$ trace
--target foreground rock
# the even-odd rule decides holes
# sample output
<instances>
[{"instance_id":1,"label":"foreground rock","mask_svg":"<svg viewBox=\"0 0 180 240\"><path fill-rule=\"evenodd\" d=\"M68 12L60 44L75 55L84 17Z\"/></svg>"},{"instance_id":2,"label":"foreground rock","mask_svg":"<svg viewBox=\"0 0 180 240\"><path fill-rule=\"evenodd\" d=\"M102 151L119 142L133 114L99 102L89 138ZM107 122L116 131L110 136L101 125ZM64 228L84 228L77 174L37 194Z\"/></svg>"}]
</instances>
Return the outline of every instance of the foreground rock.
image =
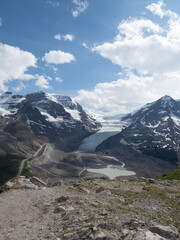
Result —
<instances>
[{"instance_id":1,"label":"foreground rock","mask_svg":"<svg viewBox=\"0 0 180 240\"><path fill-rule=\"evenodd\" d=\"M156 233L161 236L167 239L169 239L173 240L177 239L178 235L178 232L176 228L167 226L156 225L156 226L151 227L149 230L154 233Z\"/></svg>"},{"instance_id":2,"label":"foreground rock","mask_svg":"<svg viewBox=\"0 0 180 240\"><path fill-rule=\"evenodd\" d=\"M7 191L5 190L20 189L36 189L36 190L42 187L46 187L47 186L45 182L36 177L33 177L29 179L23 176L18 177L20 178L15 178L9 181L5 184L2 186L2 190Z\"/></svg>"},{"instance_id":3,"label":"foreground rock","mask_svg":"<svg viewBox=\"0 0 180 240\"><path fill-rule=\"evenodd\" d=\"M0 240L43 240L47 239L54 240L130 240L154 240L179 239L179 232L180 228L179 223L180 219L179 208L180 182L176 181L170 182L162 182L150 183L145 179L136 179L130 180L124 179L112 181L98 179L94 180L65 182L57 187L41 187L24 178L19 178L12 188L9 184L10 191L6 191L0 195ZM22 181L26 183L25 186L33 184L37 187L29 189L26 187L17 187L18 184L22 185Z\"/></svg>"}]
</instances>

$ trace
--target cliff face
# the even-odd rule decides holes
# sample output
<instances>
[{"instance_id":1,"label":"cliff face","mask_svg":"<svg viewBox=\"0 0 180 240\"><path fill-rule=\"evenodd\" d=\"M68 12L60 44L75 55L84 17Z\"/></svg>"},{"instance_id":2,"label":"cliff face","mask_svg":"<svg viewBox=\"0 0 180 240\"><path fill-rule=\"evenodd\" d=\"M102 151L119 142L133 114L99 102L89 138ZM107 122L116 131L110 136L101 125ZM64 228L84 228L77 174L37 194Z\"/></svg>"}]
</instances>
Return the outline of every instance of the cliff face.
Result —
<instances>
[{"instance_id":1,"label":"cliff face","mask_svg":"<svg viewBox=\"0 0 180 240\"><path fill-rule=\"evenodd\" d=\"M31 155L33 153L45 142L59 142L59 148L69 151L72 150L78 146L83 138L99 130L100 124L98 123L85 112L81 106L68 96L62 96L40 92L32 93L25 96L15 95L10 92L7 92L0 94L0 152L3 154L9 153L16 154L23 156Z\"/></svg>"}]
</instances>

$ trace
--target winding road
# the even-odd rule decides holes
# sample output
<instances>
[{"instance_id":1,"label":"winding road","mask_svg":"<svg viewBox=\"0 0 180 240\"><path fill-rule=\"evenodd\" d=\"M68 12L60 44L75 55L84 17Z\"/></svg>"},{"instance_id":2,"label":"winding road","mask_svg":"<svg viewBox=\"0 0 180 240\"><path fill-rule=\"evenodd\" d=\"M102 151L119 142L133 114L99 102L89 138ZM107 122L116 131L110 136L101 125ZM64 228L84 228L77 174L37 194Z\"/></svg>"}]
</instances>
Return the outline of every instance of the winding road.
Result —
<instances>
[{"instance_id":1,"label":"winding road","mask_svg":"<svg viewBox=\"0 0 180 240\"><path fill-rule=\"evenodd\" d=\"M23 159L20 164L19 167L18 172L16 176L16 178L19 178L21 175L22 171L24 167L24 165L28 160L32 160L33 158L38 156L41 155L45 148L47 144L48 143L46 143L42 145L37 151L34 155L26 159Z\"/></svg>"}]
</instances>

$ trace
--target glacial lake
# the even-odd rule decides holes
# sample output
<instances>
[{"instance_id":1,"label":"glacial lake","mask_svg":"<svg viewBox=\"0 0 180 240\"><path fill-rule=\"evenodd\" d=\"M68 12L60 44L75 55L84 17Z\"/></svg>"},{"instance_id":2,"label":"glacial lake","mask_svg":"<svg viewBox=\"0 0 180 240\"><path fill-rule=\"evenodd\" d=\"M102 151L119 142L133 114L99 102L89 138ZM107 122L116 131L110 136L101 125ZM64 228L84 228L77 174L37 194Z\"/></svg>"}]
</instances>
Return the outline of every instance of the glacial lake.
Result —
<instances>
[{"instance_id":1,"label":"glacial lake","mask_svg":"<svg viewBox=\"0 0 180 240\"><path fill-rule=\"evenodd\" d=\"M102 174L107 176L111 180L115 179L116 177L123 176L132 176L136 175L136 173L132 171L129 171L125 169L120 169L119 167L119 169L111 165L109 165L105 168L95 169L89 168L86 170L90 172Z\"/></svg>"}]
</instances>

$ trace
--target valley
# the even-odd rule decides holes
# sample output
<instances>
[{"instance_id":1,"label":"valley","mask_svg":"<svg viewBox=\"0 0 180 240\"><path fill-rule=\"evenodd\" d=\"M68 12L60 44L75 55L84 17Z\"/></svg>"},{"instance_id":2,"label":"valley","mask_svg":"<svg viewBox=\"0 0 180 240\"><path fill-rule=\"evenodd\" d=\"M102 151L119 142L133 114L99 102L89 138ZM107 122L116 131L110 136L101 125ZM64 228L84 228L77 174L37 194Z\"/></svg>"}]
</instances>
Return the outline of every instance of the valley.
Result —
<instances>
[{"instance_id":1,"label":"valley","mask_svg":"<svg viewBox=\"0 0 180 240\"><path fill-rule=\"evenodd\" d=\"M81 106L69 97L39 92L30 94L25 97L14 95L8 92L0 96L0 108L1 112L0 123L0 171L1 175L0 202L0 212L3 217L0 221L1 239L14 240L34 239L39 240L49 239L56 240L74 240L79 239L106 240L148 239L156 240L179 239L179 160L179 154L180 104L174 100L166 96L156 102L147 105L131 115L106 117L100 122L86 113Z\"/></svg>"},{"instance_id":2,"label":"valley","mask_svg":"<svg viewBox=\"0 0 180 240\"><path fill-rule=\"evenodd\" d=\"M126 115L119 115L101 118L101 122L87 114L79 104L69 97L41 92L31 93L24 97L7 92L0 96L1 114L0 123L2 136L0 144L2 154L15 154L22 159L29 159L27 163L30 173L41 178L50 184L54 184L62 179L93 178L93 177L114 178L131 176L144 177L156 177L166 173L178 167L179 163L178 152L179 148L180 110L180 104L170 97L165 96L153 103L147 104L139 110L132 114Z\"/></svg>"}]
</instances>

